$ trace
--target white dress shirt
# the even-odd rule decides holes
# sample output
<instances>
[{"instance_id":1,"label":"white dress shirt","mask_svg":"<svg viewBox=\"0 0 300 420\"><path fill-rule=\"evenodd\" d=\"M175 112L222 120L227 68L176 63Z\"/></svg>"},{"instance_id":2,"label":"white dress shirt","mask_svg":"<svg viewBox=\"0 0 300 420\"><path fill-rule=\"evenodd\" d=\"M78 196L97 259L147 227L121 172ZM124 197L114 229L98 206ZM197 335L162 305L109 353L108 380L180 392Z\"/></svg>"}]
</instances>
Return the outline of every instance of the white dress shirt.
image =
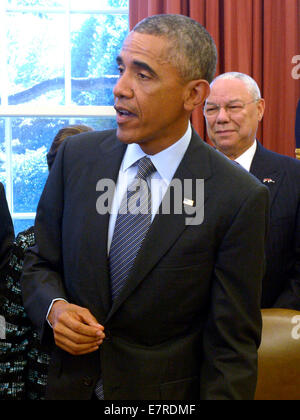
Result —
<instances>
[{"instance_id":1,"label":"white dress shirt","mask_svg":"<svg viewBox=\"0 0 300 420\"><path fill-rule=\"evenodd\" d=\"M241 155L236 159L235 158L235 162L239 163L241 166L249 172L257 147L257 143L256 139L250 148L249 148Z\"/></svg>"}]
</instances>

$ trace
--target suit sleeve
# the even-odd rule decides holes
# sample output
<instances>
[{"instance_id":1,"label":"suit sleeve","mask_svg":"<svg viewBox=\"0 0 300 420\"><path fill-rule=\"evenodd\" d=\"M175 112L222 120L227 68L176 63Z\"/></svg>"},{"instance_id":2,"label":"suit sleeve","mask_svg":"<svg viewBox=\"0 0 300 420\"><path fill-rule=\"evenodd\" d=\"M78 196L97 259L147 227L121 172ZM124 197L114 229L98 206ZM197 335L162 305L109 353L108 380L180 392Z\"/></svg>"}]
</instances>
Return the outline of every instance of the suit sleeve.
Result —
<instances>
[{"instance_id":1,"label":"suit sleeve","mask_svg":"<svg viewBox=\"0 0 300 420\"><path fill-rule=\"evenodd\" d=\"M14 230L11 218L6 199L3 185L0 182L0 269L4 268L8 261L14 238Z\"/></svg>"},{"instance_id":2,"label":"suit sleeve","mask_svg":"<svg viewBox=\"0 0 300 420\"><path fill-rule=\"evenodd\" d=\"M218 252L211 294L211 305L208 317L203 340L204 354L204 362L201 374L201 399L208 400L250 400L254 399L257 377L257 351L260 344L262 323L260 305L262 280L265 268L264 248L268 226L269 202L269 195L267 189L263 186L257 186L249 195L238 211L222 242Z\"/></svg>"},{"instance_id":3,"label":"suit sleeve","mask_svg":"<svg viewBox=\"0 0 300 420\"><path fill-rule=\"evenodd\" d=\"M64 185L63 172L63 161L66 141L61 147L59 151L49 175L44 189L38 205L34 229L35 233L36 244L27 251L24 262L23 273L21 279L21 285L24 305L29 317L37 329L41 338L44 338L44 333L50 330L46 321L46 316L52 300L59 298L67 298L63 284L63 275L61 243L61 234L62 228L61 223L64 205L63 194Z\"/></svg>"}]
</instances>

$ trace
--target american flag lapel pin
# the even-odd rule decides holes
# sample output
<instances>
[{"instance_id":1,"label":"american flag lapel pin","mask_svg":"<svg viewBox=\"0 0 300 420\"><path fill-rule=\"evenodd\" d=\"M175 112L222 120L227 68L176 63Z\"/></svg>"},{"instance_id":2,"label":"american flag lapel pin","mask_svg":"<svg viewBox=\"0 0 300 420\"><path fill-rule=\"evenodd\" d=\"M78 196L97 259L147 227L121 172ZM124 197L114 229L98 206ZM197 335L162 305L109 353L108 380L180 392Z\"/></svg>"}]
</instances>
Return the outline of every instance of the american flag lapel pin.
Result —
<instances>
[{"instance_id":1,"label":"american flag lapel pin","mask_svg":"<svg viewBox=\"0 0 300 420\"><path fill-rule=\"evenodd\" d=\"M270 178L264 178L263 181L263 183L269 183L267 184L274 183L276 182L272 179Z\"/></svg>"},{"instance_id":2,"label":"american flag lapel pin","mask_svg":"<svg viewBox=\"0 0 300 420\"><path fill-rule=\"evenodd\" d=\"M184 198L183 204L189 206L193 207L194 205L194 201L190 199L186 198Z\"/></svg>"}]
</instances>

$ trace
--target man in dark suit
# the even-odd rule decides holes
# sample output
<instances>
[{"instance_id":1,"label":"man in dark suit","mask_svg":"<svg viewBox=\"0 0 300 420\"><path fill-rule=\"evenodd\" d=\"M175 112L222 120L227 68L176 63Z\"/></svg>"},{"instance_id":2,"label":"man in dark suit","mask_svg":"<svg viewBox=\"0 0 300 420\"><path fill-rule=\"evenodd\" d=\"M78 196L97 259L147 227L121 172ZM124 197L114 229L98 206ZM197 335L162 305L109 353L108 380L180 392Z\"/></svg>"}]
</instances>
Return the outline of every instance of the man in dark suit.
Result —
<instances>
[{"instance_id":1,"label":"man in dark suit","mask_svg":"<svg viewBox=\"0 0 300 420\"><path fill-rule=\"evenodd\" d=\"M5 266L9 258L10 252L14 238L14 230L10 214L8 207L4 189L3 185L0 182L0 271Z\"/></svg>"},{"instance_id":2,"label":"man in dark suit","mask_svg":"<svg viewBox=\"0 0 300 420\"><path fill-rule=\"evenodd\" d=\"M250 76L240 73L230 72L217 77L211 84L211 92L206 101L204 111L206 119L208 135L218 150L224 154L230 159L237 162L269 188L270 194L270 226L266 248L267 269L263 281L261 307L265 308L276 307L300 310L300 166L300 162L295 159L272 152L263 147L256 139L256 134L259 122L263 119L265 105L256 82Z\"/></svg>"},{"instance_id":3,"label":"man in dark suit","mask_svg":"<svg viewBox=\"0 0 300 420\"><path fill-rule=\"evenodd\" d=\"M178 15L161 15L148 18L137 25L127 38L117 59L120 75L114 90L118 129L99 133L95 132L73 137L62 145L50 174L39 204L35 226L37 244L26 257L22 282L25 307L44 341L55 342L50 370L47 399L99 399L118 400L253 399L257 375L257 351L261 338L260 286L264 268L264 252L269 196L267 188L203 142L193 130L189 122L192 111L206 100L216 64L216 50L213 40L201 25L189 18ZM122 212L123 195L128 198L129 211ZM131 212L132 204L141 208L146 204L147 211ZM153 173L142 178L146 165ZM122 219L129 227L124 234ZM151 227L145 230L146 218ZM132 189L132 181L140 186ZM142 233L141 245L136 245ZM122 280L129 265L130 271ZM121 252L117 256L119 240Z\"/></svg>"}]
</instances>

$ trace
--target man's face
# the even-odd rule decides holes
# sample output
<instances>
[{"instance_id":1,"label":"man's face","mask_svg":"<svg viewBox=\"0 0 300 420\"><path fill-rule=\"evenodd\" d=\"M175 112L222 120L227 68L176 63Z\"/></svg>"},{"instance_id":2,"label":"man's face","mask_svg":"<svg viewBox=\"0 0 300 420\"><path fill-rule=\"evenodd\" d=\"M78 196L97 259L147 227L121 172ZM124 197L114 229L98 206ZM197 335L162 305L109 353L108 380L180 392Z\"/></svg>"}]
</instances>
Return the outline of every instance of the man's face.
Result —
<instances>
[{"instance_id":1,"label":"man's face","mask_svg":"<svg viewBox=\"0 0 300 420\"><path fill-rule=\"evenodd\" d=\"M117 135L119 140L127 144L137 142L146 153L154 154L168 147L182 137L187 128L188 115L184 109L185 85L182 81L176 68L168 62L166 53L169 42L165 39L160 37L132 32L126 39L121 52L117 60L119 67L120 77L114 89L115 107L117 114Z\"/></svg>"},{"instance_id":2,"label":"man's face","mask_svg":"<svg viewBox=\"0 0 300 420\"><path fill-rule=\"evenodd\" d=\"M230 158L235 159L247 150L254 142L259 122L262 119L264 111L264 99L256 101L248 90L245 84L239 79L228 80L224 79L219 79L213 83L210 94L207 99L205 107L207 111L205 113L206 123L208 135L215 147ZM218 112L214 113L213 109L220 107Z\"/></svg>"}]
</instances>

